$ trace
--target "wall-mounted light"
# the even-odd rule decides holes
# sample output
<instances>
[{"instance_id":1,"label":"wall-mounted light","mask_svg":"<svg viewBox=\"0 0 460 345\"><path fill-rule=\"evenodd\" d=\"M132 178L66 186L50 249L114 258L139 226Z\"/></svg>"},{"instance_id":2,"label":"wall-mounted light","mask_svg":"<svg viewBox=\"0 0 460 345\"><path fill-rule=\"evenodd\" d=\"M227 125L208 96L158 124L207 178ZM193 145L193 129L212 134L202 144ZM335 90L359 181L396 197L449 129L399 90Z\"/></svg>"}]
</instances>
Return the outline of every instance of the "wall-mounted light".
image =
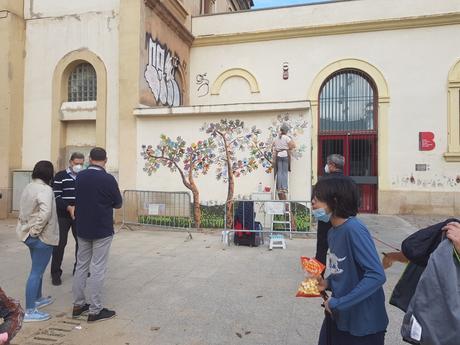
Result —
<instances>
[{"instance_id":1,"label":"wall-mounted light","mask_svg":"<svg viewBox=\"0 0 460 345\"><path fill-rule=\"evenodd\" d=\"M284 62L283 65L283 79L286 80L289 78L289 67L288 62Z\"/></svg>"}]
</instances>

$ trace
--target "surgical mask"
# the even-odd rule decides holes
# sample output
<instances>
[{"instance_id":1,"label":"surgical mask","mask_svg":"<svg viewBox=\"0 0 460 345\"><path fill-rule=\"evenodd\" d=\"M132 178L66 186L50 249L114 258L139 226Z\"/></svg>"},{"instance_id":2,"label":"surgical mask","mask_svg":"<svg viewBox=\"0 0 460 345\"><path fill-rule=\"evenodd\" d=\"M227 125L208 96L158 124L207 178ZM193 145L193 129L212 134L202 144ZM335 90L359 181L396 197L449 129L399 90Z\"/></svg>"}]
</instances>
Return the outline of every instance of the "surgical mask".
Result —
<instances>
[{"instance_id":1,"label":"surgical mask","mask_svg":"<svg viewBox=\"0 0 460 345\"><path fill-rule=\"evenodd\" d=\"M72 168L73 172L77 174L83 169L83 166L79 164L78 165L74 165Z\"/></svg>"},{"instance_id":2,"label":"surgical mask","mask_svg":"<svg viewBox=\"0 0 460 345\"><path fill-rule=\"evenodd\" d=\"M330 173L329 165L327 163L324 168L325 173L328 174Z\"/></svg>"},{"instance_id":3,"label":"surgical mask","mask_svg":"<svg viewBox=\"0 0 460 345\"><path fill-rule=\"evenodd\" d=\"M329 222L330 220L331 214L326 213L325 209L323 208L317 208L319 209L314 209L312 210L312 214L315 218L316 220L324 222Z\"/></svg>"}]
</instances>

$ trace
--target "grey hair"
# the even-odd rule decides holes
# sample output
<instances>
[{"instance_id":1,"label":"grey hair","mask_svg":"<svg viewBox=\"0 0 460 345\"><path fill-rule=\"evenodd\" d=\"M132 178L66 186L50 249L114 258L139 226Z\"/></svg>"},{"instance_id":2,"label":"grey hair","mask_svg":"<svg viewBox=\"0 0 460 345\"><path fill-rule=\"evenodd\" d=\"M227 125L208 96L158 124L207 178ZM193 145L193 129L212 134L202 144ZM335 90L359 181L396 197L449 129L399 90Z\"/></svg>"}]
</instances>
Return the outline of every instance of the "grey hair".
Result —
<instances>
[{"instance_id":1,"label":"grey hair","mask_svg":"<svg viewBox=\"0 0 460 345\"><path fill-rule=\"evenodd\" d=\"M76 159L85 159L85 156L80 152L73 152L70 157L70 161L72 161Z\"/></svg>"},{"instance_id":2,"label":"grey hair","mask_svg":"<svg viewBox=\"0 0 460 345\"><path fill-rule=\"evenodd\" d=\"M327 164L334 164L337 169L343 170L345 162L345 157L339 154L332 154L328 156L327 157Z\"/></svg>"},{"instance_id":3,"label":"grey hair","mask_svg":"<svg viewBox=\"0 0 460 345\"><path fill-rule=\"evenodd\" d=\"M283 133L287 133L290 129L290 126L286 123L283 123L280 128L280 131L285 132Z\"/></svg>"}]
</instances>

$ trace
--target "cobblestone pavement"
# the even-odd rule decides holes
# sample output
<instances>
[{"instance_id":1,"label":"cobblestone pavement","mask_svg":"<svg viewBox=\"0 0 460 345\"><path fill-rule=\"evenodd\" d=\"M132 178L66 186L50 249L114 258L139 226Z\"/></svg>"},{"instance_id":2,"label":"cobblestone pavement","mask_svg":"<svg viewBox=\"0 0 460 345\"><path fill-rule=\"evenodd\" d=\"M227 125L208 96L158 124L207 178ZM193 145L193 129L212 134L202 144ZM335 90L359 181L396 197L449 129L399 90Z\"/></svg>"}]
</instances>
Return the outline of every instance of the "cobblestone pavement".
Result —
<instances>
[{"instance_id":1,"label":"cobblestone pavement","mask_svg":"<svg viewBox=\"0 0 460 345\"><path fill-rule=\"evenodd\" d=\"M74 247L71 240L66 251L64 262L63 286L56 287L51 285L48 269L44 278L44 293L55 297L57 301L45 309L54 316L50 321L26 325L12 344L19 345L141 345L145 344L172 345L229 345L240 344L263 345L316 345L323 314L319 299L295 298L296 289L303 276L299 264L299 255L313 256L316 240L296 238L287 242L287 249L269 251L266 244L257 248L222 246L219 233L193 234L193 239L188 240L184 233L157 231L145 228L137 231L122 230L117 233L113 243L105 287L105 305L117 311L118 317L101 323L89 324L83 319L70 319L72 299L71 291L73 256ZM30 265L29 255L26 247L15 239L15 220L0 221L0 240L1 284L7 293L24 301L24 288ZM404 217L365 215L361 217L376 238L396 248L404 238L428 220ZM403 313L388 304L389 322L386 344L403 345L398 333ZM387 271L387 282L384 288L388 298L403 269L402 265L396 264ZM376 241L379 252L390 250L385 244Z\"/></svg>"}]
</instances>

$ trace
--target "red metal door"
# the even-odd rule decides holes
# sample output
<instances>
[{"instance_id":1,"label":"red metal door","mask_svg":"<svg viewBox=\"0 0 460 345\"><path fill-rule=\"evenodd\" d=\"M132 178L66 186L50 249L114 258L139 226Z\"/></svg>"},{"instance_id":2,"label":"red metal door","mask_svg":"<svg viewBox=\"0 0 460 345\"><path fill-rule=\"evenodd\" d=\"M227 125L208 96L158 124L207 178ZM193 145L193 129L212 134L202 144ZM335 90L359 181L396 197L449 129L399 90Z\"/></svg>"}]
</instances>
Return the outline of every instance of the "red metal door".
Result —
<instances>
[{"instance_id":1,"label":"red metal door","mask_svg":"<svg viewBox=\"0 0 460 345\"><path fill-rule=\"evenodd\" d=\"M351 177L357 183L360 194L360 205L359 212L364 213L374 213L377 209L377 161L376 156L377 142L377 138L376 134L354 134L350 133L346 135L320 135L319 139L318 172L319 177L323 175L327 156L334 153L343 155L345 159L344 174Z\"/></svg>"}]
</instances>

